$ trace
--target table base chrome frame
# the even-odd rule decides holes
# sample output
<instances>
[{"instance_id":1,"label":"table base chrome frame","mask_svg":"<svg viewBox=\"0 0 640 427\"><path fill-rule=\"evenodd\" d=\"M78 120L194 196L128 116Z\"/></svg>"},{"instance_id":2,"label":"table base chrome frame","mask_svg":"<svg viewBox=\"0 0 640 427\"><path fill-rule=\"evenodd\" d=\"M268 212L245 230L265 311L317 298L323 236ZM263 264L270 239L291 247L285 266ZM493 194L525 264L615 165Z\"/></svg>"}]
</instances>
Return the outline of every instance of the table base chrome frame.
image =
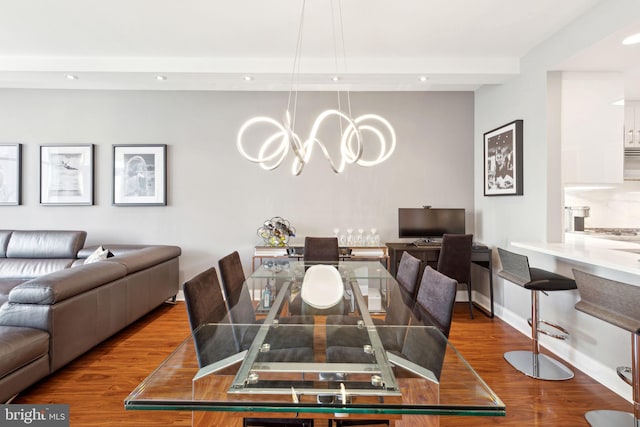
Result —
<instances>
[{"instance_id":1,"label":"table base chrome frame","mask_svg":"<svg viewBox=\"0 0 640 427\"><path fill-rule=\"evenodd\" d=\"M540 332L558 339L566 339L568 336L568 332L559 326L546 321L539 321L539 306L538 299L540 291L531 291L531 304L532 314L530 323L532 328L532 351L513 351L505 353L504 357L514 368L528 376L536 379L549 380L567 380L573 378L574 374L570 369L560 362L546 355L540 353L539 348L538 336ZM563 334L554 334L547 331L539 331L539 323L543 323L559 330Z\"/></svg>"},{"instance_id":2,"label":"table base chrome frame","mask_svg":"<svg viewBox=\"0 0 640 427\"><path fill-rule=\"evenodd\" d=\"M585 418L591 427L627 426L640 427L640 329L637 329L632 335L632 340L631 379L625 378L624 372L627 370L623 368L618 368L618 374L624 381L632 386L634 413L609 410L598 410L590 411L585 414Z\"/></svg>"},{"instance_id":3,"label":"table base chrome frame","mask_svg":"<svg viewBox=\"0 0 640 427\"><path fill-rule=\"evenodd\" d=\"M250 387L249 374L257 375L259 370L273 372L278 371L278 365L286 366L286 372L299 372L302 376L311 369L306 363L290 363L286 364L270 363L256 363L257 356L270 328L282 306L288 293L292 282L288 282L280 290L264 322L260 327L249 350L244 354L244 358L231 386L228 391L229 393L286 394L290 393L289 389L283 390L255 387ZM367 310L361 308L367 306L356 280L349 280L347 286L351 287L353 296L356 300L371 343L376 364L367 366L350 366L358 372L365 372L379 375L381 379L380 386L377 391L378 395L397 396L400 389L387 358L387 354L378 335L375 325ZM194 380L218 371L222 367L229 365L229 360L226 359L217 363L215 367L202 368ZM334 372L349 373L348 367L341 364L326 364L320 367L320 372ZM304 389L305 393L328 393L336 390L328 389ZM364 395L369 393L367 390L349 390L350 395ZM230 360L239 361L238 355L234 355ZM426 378L433 377L431 372L424 374Z\"/></svg>"}]
</instances>

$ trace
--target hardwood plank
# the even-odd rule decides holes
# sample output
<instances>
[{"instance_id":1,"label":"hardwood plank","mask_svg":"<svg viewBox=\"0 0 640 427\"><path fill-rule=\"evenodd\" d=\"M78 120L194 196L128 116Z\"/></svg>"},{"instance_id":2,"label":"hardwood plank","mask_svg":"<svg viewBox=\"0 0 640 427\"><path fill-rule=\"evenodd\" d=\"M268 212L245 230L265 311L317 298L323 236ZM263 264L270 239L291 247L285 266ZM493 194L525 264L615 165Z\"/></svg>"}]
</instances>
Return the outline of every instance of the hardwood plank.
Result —
<instances>
[{"instance_id":1,"label":"hardwood plank","mask_svg":"<svg viewBox=\"0 0 640 427\"><path fill-rule=\"evenodd\" d=\"M153 411L124 411L123 399L189 335L189 327L184 302L174 305L163 305L128 328L27 390L15 399L13 403L70 403L71 426L191 426L192 414L185 412ZM503 358L503 353L510 350L529 348L529 339L497 318L489 319L478 312L472 321L468 316L468 305L461 303L456 306L450 340L507 406L507 417L439 417L440 425L446 427L473 426L587 426L583 413L595 409L609 409L631 411L633 406L577 369L575 379L559 382L534 380L514 370ZM238 419L227 413L198 414L198 425L241 425ZM437 417L424 417L410 416L396 422L396 427L407 427L437 425ZM323 421L315 424L321 426L326 425Z\"/></svg>"},{"instance_id":2,"label":"hardwood plank","mask_svg":"<svg viewBox=\"0 0 640 427\"><path fill-rule=\"evenodd\" d=\"M530 350L531 342L528 338L499 319L490 319L475 311L473 320L469 319L468 308L463 304L456 304L453 324L450 339L454 345L489 386L505 403L507 415L503 417L476 417L472 420L467 417L440 417L440 425L444 427L473 426L588 426L583 416L586 411L597 409L607 409L631 411L632 405L582 372L572 367L576 377L566 381L545 381L532 379L517 371L503 359L503 354L510 350ZM551 355L542 348L542 352Z\"/></svg>"}]
</instances>

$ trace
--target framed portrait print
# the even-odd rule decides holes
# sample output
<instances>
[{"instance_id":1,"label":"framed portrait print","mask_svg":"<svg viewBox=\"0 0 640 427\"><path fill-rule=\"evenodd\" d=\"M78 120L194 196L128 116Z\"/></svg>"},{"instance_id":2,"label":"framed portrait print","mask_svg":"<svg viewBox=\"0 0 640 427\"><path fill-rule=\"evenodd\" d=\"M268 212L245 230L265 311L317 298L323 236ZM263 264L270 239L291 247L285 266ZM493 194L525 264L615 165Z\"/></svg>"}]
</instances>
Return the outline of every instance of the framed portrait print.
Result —
<instances>
[{"instance_id":1,"label":"framed portrait print","mask_svg":"<svg viewBox=\"0 0 640 427\"><path fill-rule=\"evenodd\" d=\"M484 133L484 196L515 195L523 195L523 120L516 120L488 132Z\"/></svg>"},{"instance_id":2,"label":"framed portrait print","mask_svg":"<svg viewBox=\"0 0 640 427\"><path fill-rule=\"evenodd\" d=\"M166 156L167 144L159 145L113 145L113 204L119 206L159 206L166 205L166 167L167 161Z\"/></svg>"},{"instance_id":3,"label":"framed portrait print","mask_svg":"<svg viewBox=\"0 0 640 427\"><path fill-rule=\"evenodd\" d=\"M40 150L40 203L44 205L93 205L94 201L94 144L84 145L41 145Z\"/></svg>"},{"instance_id":4,"label":"framed portrait print","mask_svg":"<svg viewBox=\"0 0 640 427\"><path fill-rule=\"evenodd\" d=\"M22 144L0 144L0 206L7 205L21 205L21 160Z\"/></svg>"}]
</instances>

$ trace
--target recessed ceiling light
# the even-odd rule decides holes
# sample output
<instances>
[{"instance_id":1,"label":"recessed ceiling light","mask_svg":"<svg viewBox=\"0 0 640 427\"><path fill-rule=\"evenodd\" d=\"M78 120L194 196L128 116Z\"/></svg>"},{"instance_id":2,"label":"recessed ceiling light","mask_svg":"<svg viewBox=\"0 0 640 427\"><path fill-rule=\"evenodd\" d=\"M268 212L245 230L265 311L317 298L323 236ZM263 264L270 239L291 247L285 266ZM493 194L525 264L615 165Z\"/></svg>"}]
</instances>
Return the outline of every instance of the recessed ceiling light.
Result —
<instances>
[{"instance_id":1,"label":"recessed ceiling light","mask_svg":"<svg viewBox=\"0 0 640 427\"><path fill-rule=\"evenodd\" d=\"M78 78L78 76L70 74L66 74L65 77L66 79L71 80L77 80Z\"/></svg>"},{"instance_id":2,"label":"recessed ceiling light","mask_svg":"<svg viewBox=\"0 0 640 427\"><path fill-rule=\"evenodd\" d=\"M156 74L155 79L159 81L163 81L167 80L167 77L163 75L157 75Z\"/></svg>"},{"instance_id":3,"label":"recessed ceiling light","mask_svg":"<svg viewBox=\"0 0 640 427\"><path fill-rule=\"evenodd\" d=\"M244 76L244 80L247 81L252 81L254 78L252 76L246 75L248 76Z\"/></svg>"},{"instance_id":4,"label":"recessed ceiling light","mask_svg":"<svg viewBox=\"0 0 640 427\"><path fill-rule=\"evenodd\" d=\"M428 79L428 77L426 76L420 76L419 79L421 82L426 82Z\"/></svg>"},{"instance_id":5,"label":"recessed ceiling light","mask_svg":"<svg viewBox=\"0 0 640 427\"><path fill-rule=\"evenodd\" d=\"M332 81L336 82L340 80L341 79L337 76L332 76L331 79Z\"/></svg>"},{"instance_id":6,"label":"recessed ceiling light","mask_svg":"<svg viewBox=\"0 0 640 427\"><path fill-rule=\"evenodd\" d=\"M640 33L635 33L637 34L634 34L625 38L622 42L623 45L631 45L640 43Z\"/></svg>"},{"instance_id":7,"label":"recessed ceiling light","mask_svg":"<svg viewBox=\"0 0 640 427\"><path fill-rule=\"evenodd\" d=\"M613 102L612 101L612 105L617 106L623 106L625 105L625 101L624 99L620 99Z\"/></svg>"}]
</instances>

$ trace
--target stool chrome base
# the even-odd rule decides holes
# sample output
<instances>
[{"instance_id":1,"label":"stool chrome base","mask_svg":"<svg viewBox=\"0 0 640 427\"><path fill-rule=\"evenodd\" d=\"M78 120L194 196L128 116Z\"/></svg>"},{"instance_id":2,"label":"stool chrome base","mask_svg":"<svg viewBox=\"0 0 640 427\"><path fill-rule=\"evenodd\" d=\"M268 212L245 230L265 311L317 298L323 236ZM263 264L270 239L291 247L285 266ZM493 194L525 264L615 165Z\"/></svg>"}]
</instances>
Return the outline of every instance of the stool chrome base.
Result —
<instances>
[{"instance_id":1,"label":"stool chrome base","mask_svg":"<svg viewBox=\"0 0 640 427\"><path fill-rule=\"evenodd\" d=\"M540 353L536 354L531 351L513 351L504 353L504 358L517 370L532 378L546 380L567 380L574 377L574 373L567 367L558 361L545 355Z\"/></svg>"},{"instance_id":2,"label":"stool chrome base","mask_svg":"<svg viewBox=\"0 0 640 427\"><path fill-rule=\"evenodd\" d=\"M623 426L636 427L636 425L633 414L621 411L605 410L597 410L593 411L590 411L585 414L585 418L591 427L600 427Z\"/></svg>"}]
</instances>

